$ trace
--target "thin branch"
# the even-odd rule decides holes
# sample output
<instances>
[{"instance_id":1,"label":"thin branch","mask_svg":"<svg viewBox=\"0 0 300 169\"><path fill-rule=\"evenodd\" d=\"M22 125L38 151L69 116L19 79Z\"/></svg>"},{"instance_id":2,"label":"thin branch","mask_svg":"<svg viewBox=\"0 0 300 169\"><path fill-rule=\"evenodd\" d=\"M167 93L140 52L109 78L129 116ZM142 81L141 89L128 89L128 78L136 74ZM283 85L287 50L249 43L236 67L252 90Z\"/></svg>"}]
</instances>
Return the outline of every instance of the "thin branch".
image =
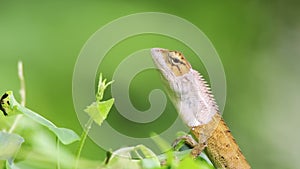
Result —
<instances>
[{"instance_id":1,"label":"thin branch","mask_svg":"<svg viewBox=\"0 0 300 169\"><path fill-rule=\"evenodd\" d=\"M93 119L91 117L86 124L80 139L79 147L76 154L76 159L74 169L77 169L78 167L79 161L81 154L81 152L85 143L87 136L91 128L93 123Z\"/></svg>"},{"instance_id":2,"label":"thin branch","mask_svg":"<svg viewBox=\"0 0 300 169\"><path fill-rule=\"evenodd\" d=\"M58 138L59 137L56 137L56 141L57 145L56 143L57 148L56 146L57 150L57 158L56 169L61 169L60 162L61 164L60 159L61 159L60 156L60 142Z\"/></svg>"},{"instance_id":3,"label":"thin branch","mask_svg":"<svg viewBox=\"0 0 300 169\"><path fill-rule=\"evenodd\" d=\"M25 80L23 72L23 65L22 61L19 61L18 64L18 76L20 80L20 89L19 93L20 91L21 101L21 105L24 106L25 106L26 101L26 97L25 84Z\"/></svg>"},{"instance_id":4,"label":"thin branch","mask_svg":"<svg viewBox=\"0 0 300 169\"><path fill-rule=\"evenodd\" d=\"M22 61L19 61L18 64L18 75L20 82L20 91L19 91L21 98L21 105L24 106L25 106L26 100L26 95L25 84L25 80L23 72L23 65ZM16 127L18 123L22 117L22 114L18 114L20 115L17 115L9 131L9 133L12 133L13 131Z\"/></svg>"}]
</instances>

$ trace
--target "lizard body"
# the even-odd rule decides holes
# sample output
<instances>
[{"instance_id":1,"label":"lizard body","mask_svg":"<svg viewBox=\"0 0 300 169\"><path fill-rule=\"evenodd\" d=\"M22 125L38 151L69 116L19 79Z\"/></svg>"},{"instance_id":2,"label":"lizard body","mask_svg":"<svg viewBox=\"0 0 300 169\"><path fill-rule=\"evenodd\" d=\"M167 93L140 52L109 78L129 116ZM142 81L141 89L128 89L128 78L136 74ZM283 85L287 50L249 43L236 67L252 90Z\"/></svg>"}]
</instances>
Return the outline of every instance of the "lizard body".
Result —
<instances>
[{"instance_id":1,"label":"lizard body","mask_svg":"<svg viewBox=\"0 0 300 169\"><path fill-rule=\"evenodd\" d=\"M196 137L198 144L192 151L192 156L196 157L204 150L216 168L227 169L249 169L251 168L240 150L240 149L235 140L231 134L229 129L222 118L212 94L208 86L202 76L197 71L193 70L190 64L180 52L167 50L168 49L154 48L150 51L155 64L168 82L172 91L175 93L174 104L180 116L186 125L191 128L191 133Z\"/></svg>"}]
</instances>

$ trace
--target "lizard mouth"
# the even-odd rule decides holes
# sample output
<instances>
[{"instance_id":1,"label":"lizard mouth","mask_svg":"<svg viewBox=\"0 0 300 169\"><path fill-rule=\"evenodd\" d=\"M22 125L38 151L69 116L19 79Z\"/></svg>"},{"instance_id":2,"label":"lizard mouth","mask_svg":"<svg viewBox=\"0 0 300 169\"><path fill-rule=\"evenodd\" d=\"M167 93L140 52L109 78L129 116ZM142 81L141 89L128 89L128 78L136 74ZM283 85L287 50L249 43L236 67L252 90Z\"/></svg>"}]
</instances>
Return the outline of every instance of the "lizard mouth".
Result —
<instances>
[{"instance_id":1,"label":"lizard mouth","mask_svg":"<svg viewBox=\"0 0 300 169\"><path fill-rule=\"evenodd\" d=\"M161 49L159 48L152 48L151 51L152 58L155 63L158 67L160 69L164 66L164 62L162 52L161 54Z\"/></svg>"},{"instance_id":2,"label":"lizard mouth","mask_svg":"<svg viewBox=\"0 0 300 169\"><path fill-rule=\"evenodd\" d=\"M165 58L168 51L168 49L158 48L152 48L151 51L152 58L156 66L160 71L164 77L165 78L168 80L174 76L173 72L170 69L166 62L166 58Z\"/></svg>"},{"instance_id":3,"label":"lizard mouth","mask_svg":"<svg viewBox=\"0 0 300 169\"><path fill-rule=\"evenodd\" d=\"M159 48L153 48L151 49L151 53L153 60L156 62L154 63L158 63L160 66L164 66L165 64L165 56L164 56L168 51L167 49Z\"/></svg>"},{"instance_id":4,"label":"lizard mouth","mask_svg":"<svg viewBox=\"0 0 300 169\"><path fill-rule=\"evenodd\" d=\"M155 63L157 67L161 72L164 76L167 76L167 71L165 70L163 69L167 67L167 66L164 59L163 52L167 51L165 50L167 49L157 48L152 48L151 51L152 58Z\"/></svg>"}]
</instances>

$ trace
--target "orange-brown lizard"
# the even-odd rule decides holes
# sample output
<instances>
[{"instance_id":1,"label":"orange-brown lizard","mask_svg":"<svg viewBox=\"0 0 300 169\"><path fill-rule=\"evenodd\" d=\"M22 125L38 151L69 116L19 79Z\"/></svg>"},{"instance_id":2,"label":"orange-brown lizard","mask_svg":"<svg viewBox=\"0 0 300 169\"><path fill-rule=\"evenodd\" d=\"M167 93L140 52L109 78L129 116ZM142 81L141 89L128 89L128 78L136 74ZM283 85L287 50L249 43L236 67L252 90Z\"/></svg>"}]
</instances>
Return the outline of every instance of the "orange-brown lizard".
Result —
<instances>
[{"instance_id":1,"label":"orange-brown lizard","mask_svg":"<svg viewBox=\"0 0 300 169\"><path fill-rule=\"evenodd\" d=\"M194 147L191 153L193 157L197 156L204 150L209 158L216 168L227 169L249 169L251 168L239 148L229 129L222 118L212 94L208 86L202 76L197 71L193 70L190 64L180 52L167 50L168 49L154 48L151 51L154 62L170 86L171 90L175 93L174 104L180 116L188 127L189 127L191 132L197 140L197 142L190 140L191 137L185 137L186 141Z\"/></svg>"}]
</instances>

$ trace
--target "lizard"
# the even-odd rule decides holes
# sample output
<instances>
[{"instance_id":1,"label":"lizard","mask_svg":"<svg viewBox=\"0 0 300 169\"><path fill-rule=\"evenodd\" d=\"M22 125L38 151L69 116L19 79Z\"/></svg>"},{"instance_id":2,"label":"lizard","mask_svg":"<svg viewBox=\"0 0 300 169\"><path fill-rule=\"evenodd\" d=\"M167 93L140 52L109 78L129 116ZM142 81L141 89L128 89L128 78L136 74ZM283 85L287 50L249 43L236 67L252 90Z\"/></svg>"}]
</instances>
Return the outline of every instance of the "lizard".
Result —
<instances>
[{"instance_id":1,"label":"lizard","mask_svg":"<svg viewBox=\"0 0 300 169\"><path fill-rule=\"evenodd\" d=\"M204 150L210 160L216 168L225 169L250 169L250 166L232 135L228 127L224 121L221 115L211 90L201 74L192 68L191 64L187 61L185 57L181 52L158 48L152 48L151 53L154 63L168 83L171 90L174 94L176 98L171 98L175 107L184 123L189 127L191 132L195 139L196 140L191 140L192 137L184 137L185 141L193 147L191 154L194 158L198 156Z\"/></svg>"}]
</instances>

